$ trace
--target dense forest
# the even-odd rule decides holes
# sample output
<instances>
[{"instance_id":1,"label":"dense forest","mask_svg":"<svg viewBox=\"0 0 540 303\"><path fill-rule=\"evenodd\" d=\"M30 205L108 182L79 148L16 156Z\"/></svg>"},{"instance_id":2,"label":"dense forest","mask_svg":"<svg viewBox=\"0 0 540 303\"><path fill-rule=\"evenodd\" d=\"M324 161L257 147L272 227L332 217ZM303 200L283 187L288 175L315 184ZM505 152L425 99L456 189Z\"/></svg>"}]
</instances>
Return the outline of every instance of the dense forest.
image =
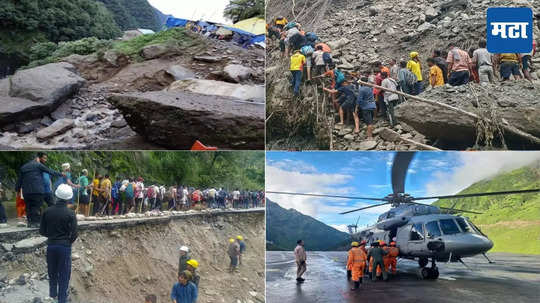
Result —
<instances>
[{"instance_id":1,"label":"dense forest","mask_svg":"<svg viewBox=\"0 0 540 303\"><path fill-rule=\"evenodd\" d=\"M230 19L235 23L242 20L255 17L265 18L265 0L230 0L224 11L224 16L229 19Z\"/></svg>"},{"instance_id":2,"label":"dense forest","mask_svg":"<svg viewBox=\"0 0 540 303\"><path fill-rule=\"evenodd\" d=\"M82 169L87 169L91 173L109 174L113 179L117 177L135 177L142 176L148 184L155 184L174 185L179 184L200 187L214 186L228 188L241 188L255 190L264 190L264 152L249 151L229 152L171 152L163 151L141 152L107 152L93 151L83 152L69 151L67 152L48 152L48 161L46 165L55 170L60 170L61 164L67 162L71 164L73 178L79 175ZM0 152L0 175L1 181L8 189L14 186L20 167L35 156L37 152Z\"/></svg>"},{"instance_id":3,"label":"dense forest","mask_svg":"<svg viewBox=\"0 0 540 303\"><path fill-rule=\"evenodd\" d=\"M124 29L149 28L157 31L161 28L165 16L154 8L145 0L4 0L0 6L0 65L0 77L11 73L20 66L28 64L32 60L30 57L31 49L35 44L48 42L55 43L78 40L87 37L94 37L100 39L113 39L121 36Z\"/></svg>"}]
</instances>

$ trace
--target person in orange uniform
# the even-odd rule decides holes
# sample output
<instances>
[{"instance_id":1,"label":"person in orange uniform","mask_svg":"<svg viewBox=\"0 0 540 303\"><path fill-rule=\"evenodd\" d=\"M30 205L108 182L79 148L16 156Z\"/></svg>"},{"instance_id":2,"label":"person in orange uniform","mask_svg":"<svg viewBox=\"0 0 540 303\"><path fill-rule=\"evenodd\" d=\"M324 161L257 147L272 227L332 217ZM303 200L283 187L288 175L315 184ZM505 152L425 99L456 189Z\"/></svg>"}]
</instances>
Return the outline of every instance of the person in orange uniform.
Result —
<instances>
[{"instance_id":1,"label":"person in orange uniform","mask_svg":"<svg viewBox=\"0 0 540 303\"><path fill-rule=\"evenodd\" d=\"M346 265L347 273L347 280L350 281L352 276L352 262L350 262L351 251L354 246L354 244L357 242L352 242L351 244L351 248L348 252L347 261L347 267Z\"/></svg>"},{"instance_id":2,"label":"person in orange uniform","mask_svg":"<svg viewBox=\"0 0 540 303\"><path fill-rule=\"evenodd\" d=\"M396 242L391 242L389 247L388 248L388 256L389 262L388 260L388 265L387 267L385 263L385 267L386 267L388 272L390 272L390 267L391 269L392 274L397 274L397 257L399 254L399 250L396 246Z\"/></svg>"},{"instance_id":3,"label":"person in orange uniform","mask_svg":"<svg viewBox=\"0 0 540 303\"><path fill-rule=\"evenodd\" d=\"M390 257L388 253L389 252L389 248L386 243L387 242L382 241L380 244L381 247L385 252L386 250L387 254L383 256L383 260L384 266L385 271L388 272L388 268L390 263ZM379 269L377 273L379 276Z\"/></svg>"},{"instance_id":4,"label":"person in orange uniform","mask_svg":"<svg viewBox=\"0 0 540 303\"><path fill-rule=\"evenodd\" d=\"M349 252L348 257L347 268L351 267L352 274L352 278L354 285L351 289L353 291L359 288L359 284L362 283L362 279L366 260L366 255L363 250L358 247L360 243L356 242L353 242L352 245L353 246Z\"/></svg>"},{"instance_id":5,"label":"person in orange uniform","mask_svg":"<svg viewBox=\"0 0 540 303\"><path fill-rule=\"evenodd\" d=\"M366 257L368 252L366 248L366 246L365 248L367 242L365 241L367 240L362 240L359 245L359 247L366 255ZM363 272L367 272L369 266L367 266L367 262L365 266L364 265L365 271Z\"/></svg>"}]
</instances>

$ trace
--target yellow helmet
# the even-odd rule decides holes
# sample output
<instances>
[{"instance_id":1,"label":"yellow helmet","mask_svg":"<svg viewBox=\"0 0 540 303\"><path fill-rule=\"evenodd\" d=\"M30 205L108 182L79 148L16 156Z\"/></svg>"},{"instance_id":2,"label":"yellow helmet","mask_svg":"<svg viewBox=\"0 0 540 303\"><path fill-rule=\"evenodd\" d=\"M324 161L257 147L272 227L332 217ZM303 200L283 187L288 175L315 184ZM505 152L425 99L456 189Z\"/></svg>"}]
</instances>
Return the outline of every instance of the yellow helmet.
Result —
<instances>
[{"instance_id":1,"label":"yellow helmet","mask_svg":"<svg viewBox=\"0 0 540 303\"><path fill-rule=\"evenodd\" d=\"M194 268L197 268L199 264L198 263L195 259L191 259L186 262L186 263Z\"/></svg>"},{"instance_id":2,"label":"yellow helmet","mask_svg":"<svg viewBox=\"0 0 540 303\"><path fill-rule=\"evenodd\" d=\"M243 237L239 235L238 234L237 239L242 241L243 239Z\"/></svg>"},{"instance_id":3,"label":"yellow helmet","mask_svg":"<svg viewBox=\"0 0 540 303\"><path fill-rule=\"evenodd\" d=\"M230 238L229 241L230 243L234 243L236 241L232 238Z\"/></svg>"},{"instance_id":4,"label":"yellow helmet","mask_svg":"<svg viewBox=\"0 0 540 303\"><path fill-rule=\"evenodd\" d=\"M412 59L418 56L419 55L418 52L414 51L410 53L410 58Z\"/></svg>"},{"instance_id":5,"label":"yellow helmet","mask_svg":"<svg viewBox=\"0 0 540 303\"><path fill-rule=\"evenodd\" d=\"M355 247L359 246L359 243L355 241L351 243L351 246Z\"/></svg>"}]
</instances>

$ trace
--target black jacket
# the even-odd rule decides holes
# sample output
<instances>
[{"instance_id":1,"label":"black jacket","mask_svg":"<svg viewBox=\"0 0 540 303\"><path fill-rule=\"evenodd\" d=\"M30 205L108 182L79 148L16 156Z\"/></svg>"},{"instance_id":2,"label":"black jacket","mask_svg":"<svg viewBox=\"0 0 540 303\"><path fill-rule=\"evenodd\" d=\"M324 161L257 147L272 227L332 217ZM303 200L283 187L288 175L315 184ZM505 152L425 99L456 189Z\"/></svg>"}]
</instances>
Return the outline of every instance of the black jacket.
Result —
<instances>
[{"instance_id":1,"label":"black jacket","mask_svg":"<svg viewBox=\"0 0 540 303\"><path fill-rule=\"evenodd\" d=\"M41 219L40 234L48 238L48 245L58 245L71 246L78 236L77 227L77 220L74 211L67 208L65 201L58 200L56 204L46 209Z\"/></svg>"},{"instance_id":2,"label":"black jacket","mask_svg":"<svg viewBox=\"0 0 540 303\"><path fill-rule=\"evenodd\" d=\"M16 189L17 193L22 187L23 195L34 194L43 194L44 192L43 172L47 172L52 176L60 177L63 174L50 169L44 165L34 160L32 160L22 166L20 170L20 174L17 182Z\"/></svg>"}]
</instances>

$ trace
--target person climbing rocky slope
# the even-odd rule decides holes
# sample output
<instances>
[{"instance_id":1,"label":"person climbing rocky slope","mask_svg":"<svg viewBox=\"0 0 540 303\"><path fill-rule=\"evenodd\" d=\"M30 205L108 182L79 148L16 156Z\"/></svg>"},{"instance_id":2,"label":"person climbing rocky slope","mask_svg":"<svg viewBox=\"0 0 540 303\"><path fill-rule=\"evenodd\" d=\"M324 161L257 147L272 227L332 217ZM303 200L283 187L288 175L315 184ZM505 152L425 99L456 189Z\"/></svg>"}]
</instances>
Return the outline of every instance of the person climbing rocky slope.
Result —
<instances>
[{"instance_id":1,"label":"person climbing rocky slope","mask_svg":"<svg viewBox=\"0 0 540 303\"><path fill-rule=\"evenodd\" d=\"M79 222L80 228L79 238L74 244L72 254L72 275L70 289L72 302L103 303L143 302L146 294L155 294L160 302L168 302L172 286L177 280L178 250L181 245L189 246L191 254L200 264L198 270L200 278L199 302L236 302L245 303L264 302L265 267L264 262L265 249L264 242L265 234L264 209L245 211L231 211L175 212L164 216ZM44 239L37 236L35 231L8 232L2 231L0 235L0 303L49 302ZM238 273L228 274L229 261L226 251L228 238L243 235L247 249Z\"/></svg>"},{"instance_id":2,"label":"person climbing rocky slope","mask_svg":"<svg viewBox=\"0 0 540 303\"><path fill-rule=\"evenodd\" d=\"M69 55L58 62L18 71L12 77L0 80L0 146L14 148L71 149L189 149L201 132L191 132L191 127L209 129L220 134L223 130L250 133L248 137L236 136L228 145L224 145L218 136L199 137L203 143L225 149L245 148L264 145L264 95L263 91L264 75L264 51L256 48L244 49L228 42L211 39L180 29L171 29L156 34L155 43L149 43L147 36L137 37L129 44L131 53L121 48L113 48L86 55ZM137 98L137 107L129 106L119 100L132 100L134 95L165 90L172 98L158 103L150 98ZM157 119L164 123L150 133L142 131L141 124L150 125ZM179 131L175 122L187 119L194 124ZM195 123L190 112L193 108L197 108ZM234 111L238 107L246 108L237 115ZM179 141L186 134L190 137ZM175 39L162 41L171 36ZM174 114L166 113L169 109Z\"/></svg>"},{"instance_id":3,"label":"person climbing rocky slope","mask_svg":"<svg viewBox=\"0 0 540 303\"><path fill-rule=\"evenodd\" d=\"M540 59L533 56L533 84L523 81L483 86L471 84L456 88L444 87L424 92L419 97L454 106L480 117L482 121L475 119L463 119L458 113L446 112L443 108L410 99L394 108L398 122L393 128L382 118L378 118L375 123L374 140L366 140L365 128L356 136L350 124L343 128L334 125L337 113L330 107L328 96L322 94L320 85L302 84L303 99L293 101L289 83L288 58L283 58L275 42L267 51L267 140L269 149L320 149L367 150L454 149L534 149L539 147L538 119L532 118L539 112L540 86ZM488 7L521 6L532 7L536 17L540 12L540 5L534 1L520 0L499 0L471 1L463 0L441 1L361 1L339 0L294 1L294 8L289 1L269 0L267 7L267 22L278 16L284 16L290 21L298 21L306 32L315 32L320 40L328 44L332 50L332 56L339 69L345 72L366 72L371 70L374 62L381 61L388 65L389 59L408 60L408 54L412 51L419 52L423 71L426 76L428 69L426 60L436 48L446 53L448 42L454 42L462 49L477 48L478 41L485 36L485 12ZM499 132L496 125L506 125L526 134L518 138L510 132ZM540 37L540 23L535 20L534 37ZM431 119L424 119L427 111L431 113ZM462 137L457 136L464 128L465 132Z\"/></svg>"}]
</instances>

